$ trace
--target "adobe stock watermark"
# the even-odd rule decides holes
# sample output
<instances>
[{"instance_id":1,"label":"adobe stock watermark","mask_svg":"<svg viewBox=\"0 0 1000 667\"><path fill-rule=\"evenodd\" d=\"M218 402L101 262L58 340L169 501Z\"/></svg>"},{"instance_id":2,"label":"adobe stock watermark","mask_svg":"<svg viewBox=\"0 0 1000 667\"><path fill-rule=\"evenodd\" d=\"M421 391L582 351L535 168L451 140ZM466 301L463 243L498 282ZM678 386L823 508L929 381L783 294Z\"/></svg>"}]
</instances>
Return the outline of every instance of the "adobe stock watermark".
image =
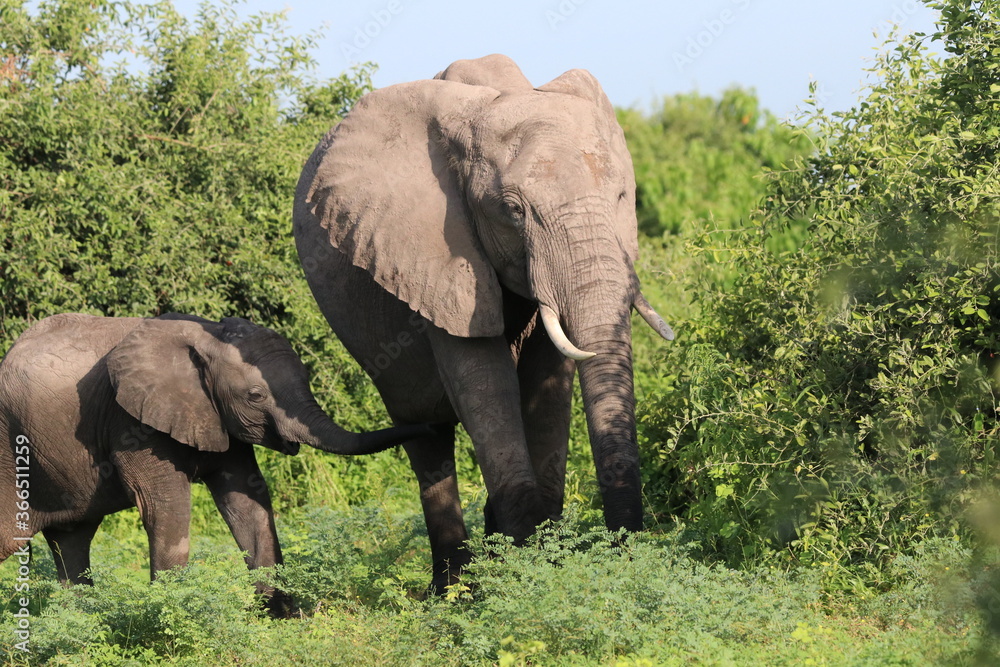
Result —
<instances>
[{"instance_id":1,"label":"adobe stock watermark","mask_svg":"<svg viewBox=\"0 0 1000 667\"><path fill-rule=\"evenodd\" d=\"M401 330L393 340L378 344L382 351L371 358L367 358L360 362L362 367L373 381L397 359L402 355L403 351L416 341L419 335L427 329L429 322L418 313L412 312L407 321L412 329L406 330Z\"/></svg>"},{"instance_id":2,"label":"adobe stock watermark","mask_svg":"<svg viewBox=\"0 0 1000 667\"><path fill-rule=\"evenodd\" d=\"M752 0L730 0L730 6L720 11L715 17L702 22L703 29L688 39L683 50L674 52L672 57L675 65L680 72L691 65L725 33L728 27L736 22L740 14L749 8Z\"/></svg>"},{"instance_id":3,"label":"adobe stock watermark","mask_svg":"<svg viewBox=\"0 0 1000 667\"><path fill-rule=\"evenodd\" d=\"M567 21L571 16L575 14L579 7L586 3L588 0L560 0L559 4L550 8L545 11L545 17L551 31L555 31L559 25Z\"/></svg>"},{"instance_id":4,"label":"adobe stock watermark","mask_svg":"<svg viewBox=\"0 0 1000 667\"><path fill-rule=\"evenodd\" d=\"M362 24L355 27L353 38L349 41L341 41L340 50L345 60L350 61L356 61L363 50L369 46L393 21L403 11L404 7L401 0L390 0L385 6L369 13L370 19Z\"/></svg>"},{"instance_id":5,"label":"adobe stock watermark","mask_svg":"<svg viewBox=\"0 0 1000 667\"><path fill-rule=\"evenodd\" d=\"M896 26L902 26L915 14L919 11L923 4L917 0L905 0L894 5L892 12L888 18L887 22Z\"/></svg>"},{"instance_id":6,"label":"adobe stock watermark","mask_svg":"<svg viewBox=\"0 0 1000 667\"><path fill-rule=\"evenodd\" d=\"M16 620L14 648L25 653L29 652L31 618L29 609L30 597L30 585L29 581L31 557L30 541L32 537L30 527L30 469L31 443L25 435L18 435L15 439L15 478L16 496L14 522L15 531L13 539L21 544L13 554L17 559L18 567L15 587L17 611L13 615Z\"/></svg>"},{"instance_id":7,"label":"adobe stock watermark","mask_svg":"<svg viewBox=\"0 0 1000 667\"><path fill-rule=\"evenodd\" d=\"M809 82L809 95L804 102L809 105L817 108L821 108L833 97L833 92L823 83L814 79Z\"/></svg>"}]
</instances>

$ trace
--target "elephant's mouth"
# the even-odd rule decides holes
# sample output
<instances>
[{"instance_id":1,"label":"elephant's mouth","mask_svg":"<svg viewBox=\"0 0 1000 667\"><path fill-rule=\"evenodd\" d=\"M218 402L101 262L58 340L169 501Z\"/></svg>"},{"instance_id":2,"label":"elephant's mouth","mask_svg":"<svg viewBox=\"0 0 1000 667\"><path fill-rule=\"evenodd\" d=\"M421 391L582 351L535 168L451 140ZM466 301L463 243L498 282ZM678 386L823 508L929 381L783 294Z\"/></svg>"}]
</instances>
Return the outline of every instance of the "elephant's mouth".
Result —
<instances>
[{"instance_id":1,"label":"elephant's mouth","mask_svg":"<svg viewBox=\"0 0 1000 667\"><path fill-rule=\"evenodd\" d=\"M278 419L272 414L267 414L263 425L263 432L260 436L260 445L279 452L290 455L297 455L300 450L300 435L293 430L282 427L284 422Z\"/></svg>"},{"instance_id":2,"label":"elephant's mouth","mask_svg":"<svg viewBox=\"0 0 1000 667\"><path fill-rule=\"evenodd\" d=\"M264 436L258 444L281 453L291 455L298 455L301 446L299 441L289 440L283 437L275 431L266 432Z\"/></svg>"},{"instance_id":3,"label":"elephant's mouth","mask_svg":"<svg viewBox=\"0 0 1000 667\"><path fill-rule=\"evenodd\" d=\"M300 450L300 443L286 440L282 444L279 451L285 454L292 455L297 455Z\"/></svg>"}]
</instances>

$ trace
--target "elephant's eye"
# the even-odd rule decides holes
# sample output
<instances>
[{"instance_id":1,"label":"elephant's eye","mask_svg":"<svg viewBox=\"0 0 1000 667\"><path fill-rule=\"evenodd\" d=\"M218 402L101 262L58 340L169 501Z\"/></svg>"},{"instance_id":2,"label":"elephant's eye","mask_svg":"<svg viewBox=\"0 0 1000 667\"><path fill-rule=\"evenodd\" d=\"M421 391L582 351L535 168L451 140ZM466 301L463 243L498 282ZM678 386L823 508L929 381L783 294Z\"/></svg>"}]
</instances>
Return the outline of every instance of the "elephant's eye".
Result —
<instances>
[{"instance_id":1,"label":"elephant's eye","mask_svg":"<svg viewBox=\"0 0 1000 667\"><path fill-rule=\"evenodd\" d=\"M253 403L258 403L262 402L265 398L265 394L262 388L258 387L251 387L248 392L247 395L248 400Z\"/></svg>"},{"instance_id":2,"label":"elephant's eye","mask_svg":"<svg viewBox=\"0 0 1000 667\"><path fill-rule=\"evenodd\" d=\"M525 209L523 204L518 199L510 198L504 198L502 201L502 205L504 213L512 222L519 226L524 223L525 215Z\"/></svg>"}]
</instances>

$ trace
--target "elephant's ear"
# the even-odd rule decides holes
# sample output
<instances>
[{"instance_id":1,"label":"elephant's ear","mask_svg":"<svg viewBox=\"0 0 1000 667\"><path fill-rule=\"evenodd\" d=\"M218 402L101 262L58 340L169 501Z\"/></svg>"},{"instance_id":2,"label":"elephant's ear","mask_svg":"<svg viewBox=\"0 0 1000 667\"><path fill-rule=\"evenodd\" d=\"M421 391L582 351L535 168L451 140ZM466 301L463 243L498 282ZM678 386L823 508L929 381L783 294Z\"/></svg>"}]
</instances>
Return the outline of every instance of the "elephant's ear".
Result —
<instances>
[{"instance_id":1,"label":"elephant's ear","mask_svg":"<svg viewBox=\"0 0 1000 667\"><path fill-rule=\"evenodd\" d=\"M317 223L329 231L329 241L357 266L367 270L380 285L436 325L454 335L466 337L496 336L503 333L501 286L475 235L458 172L472 129L472 120L500 93L494 89L441 80L425 80L386 87L367 94L320 143L304 167L296 193L294 214L296 227Z\"/></svg>"},{"instance_id":2,"label":"elephant's ear","mask_svg":"<svg viewBox=\"0 0 1000 667\"><path fill-rule=\"evenodd\" d=\"M636 184L633 164L625 140L624 134L618 122L613 106L597 80L588 70L574 69L568 71L536 90L571 95L591 101L603 111L608 121L611 140L611 149L615 158L619 163L625 175L624 196L619 203L616 225L620 242L632 261L636 261L638 256L637 225L635 210L635 196Z\"/></svg>"},{"instance_id":3,"label":"elephant's ear","mask_svg":"<svg viewBox=\"0 0 1000 667\"><path fill-rule=\"evenodd\" d=\"M135 419L182 442L203 451L222 452L229 448L229 437L207 391L204 375L204 360L196 348L211 336L211 331L221 325L197 318L170 316L164 319L147 319L130 332L107 356L107 365L117 402Z\"/></svg>"},{"instance_id":4,"label":"elephant's ear","mask_svg":"<svg viewBox=\"0 0 1000 667\"><path fill-rule=\"evenodd\" d=\"M461 60L456 61L450 65L443 71L437 74L434 78L464 83L479 86L487 86L505 94L527 93L533 90L533 86L513 60L502 54L492 54L477 59Z\"/></svg>"}]
</instances>

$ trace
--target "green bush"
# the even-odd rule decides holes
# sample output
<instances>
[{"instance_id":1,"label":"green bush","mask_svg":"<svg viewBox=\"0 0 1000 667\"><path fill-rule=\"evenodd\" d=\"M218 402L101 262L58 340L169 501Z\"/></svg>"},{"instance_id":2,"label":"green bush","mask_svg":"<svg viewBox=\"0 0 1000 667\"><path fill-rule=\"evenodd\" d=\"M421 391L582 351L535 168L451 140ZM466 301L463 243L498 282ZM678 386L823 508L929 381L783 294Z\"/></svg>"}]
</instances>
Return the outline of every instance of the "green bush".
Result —
<instances>
[{"instance_id":1,"label":"green bush","mask_svg":"<svg viewBox=\"0 0 1000 667\"><path fill-rule=\"evenodd\" d=\"M710 566L690 554L698 546L682 542L683 532L662 536L640 534L617 540L602 527L580 525L571 515L568 521L542 529L523 549L501 538L486 538L481 549L494 557L480 559L472 566L468 584L472 591L456 596L465 602L460 614L450 614L455 645L467 654L482 650L481 660L521 653L533 661L548 662L580 656L633 656L656 659L656 646L669 637L669 656L687 658L735 658L734 646L755 645L791 635L802 620L819 622L820 616L801 615L818 597L817 577L807 573L787 577L767 568L739 571Z\"/></svg>"},{"instance_id":2,"label":"green bush","mask_svg":"<svg viewBox=\"0 0 1000 667\"><path fill-rule=\"evenodd\" d=\"M442 598L421 599L427 573L414 577L414 562L428 558L422 540L411 542L419 515L392 515L380 509L354 508L343 512L294 510L279 526L288 547L281 575L291 591L301 586L308 596L306 617L271 621L254 605L250 576L227 536L196 540L194 565L171 572L152 585L111 535L102 531L95 542L96 586L67 589L47 585L45 557L33 565L31 653L23 656L5 641L5 661L16 664L204 664L237 665L310 664L542 665L779 664L940 664L971 659L980 634L975 599L981 570L968 567L970 551L953 541L929 542L912 556L889 562L910 583L891 594L835 605L823 603L821 568L803 568L791 573L765 565L736 570L707 562L691 530L616 536L571 509L565 521L545 527L523 548L475 531L474 547L486 555L473 563L469 576ZM0 565L0 590L11 590L15 568ZM0 616L0 636L12 637L15 620L8 611Z\"/></svg>"},{"instance_id":3,"label":"green bush","mask_svg":"<svg viewBox=\"0 0 1000 667\"><path fill-rule=\"evenodd\" d=\"M140 6L69 1L40 4L37 17L30 16L24 3L7 4L0 28L0 50L9 55L0 88L0 179L0 219L5 229L0 280L1 341L7 346L28 321L61 311L86 311L111 315L147 315L170 311L195 312L212 318L239 312L265 324L280 323L308 299L291 269L298 270L289 238L288 189L297 177L304 150L337 119L333 113L371 87L364 68L344 80L343 98L328 105L282 108L279 102L302 91L310 41L283 36L278 15L261 15L239 24L231 7L203 7L193 27L167 4ZM143 67L126 67L122 54L131 48ZM146 31L151 39L136 41Z\"/></svg>"},{"instance_id":4,"label":"green bush","mask_svg":"<svg viewBox=\"0 0 1000 667\"><path fill-rule=\"evenodd\" d=\"M281 524L282 545L287 564L278 569L276 584L293 596L304 611L313 612L321 605L334 601L360 602L372 606L396 607L400 602L403 588L417 590L429 582L428 562L424 562L426 534L421 517L411 515L403 522L376 505L355 507L348 513L319 508L304 510L296 524Z\"/></svg>"},{"instance_id":5,"label":"green bush","mask_svg":"<svg viewBox=\"0 0 1000 667\"><path fill-rule=\"evenodd\" d=\"M70 655L84 653L101 664L120 664L153 662L163 659L174 661L204 653L226 654L235 646L252 646L262 620L249 573L236 549L230 548L221 555L197 553L199 562L187 568L165 572L153 583L124 567L110 550L99 550L106 561L94 567L94 575L99 585L66 589L44 586L44 579L33 580L30 596L42 608L32 614L28 655L23 653L5 640L3 648L8 661L27 656L32 664L60 662ZM16 620L8 612L0 625L4 637L13 637Z\"/></svg>"},{"instance_id":6,"label":"green bush","mask_svg":"<svg viewBox=\"0 0 1000 667\"><path fill-rule=\"evenodd\" d=\"M174 310L209 317L240 316L276 329L290 339L312 373L314 392L323 406L345 427L363 431L389 424L375 388L328 329L303 279L291 235L291 201L301 166L317 141L370 86L371 66L364 66L330 81L317 81L311 76L313 38L287 36L281 14L262 14L240 21L232 5L203 5L193 22L181 17L168 2L149 5L74 0L34 3L7 0L0 7L0 254L0 345L5 350L32 321L59 312L85 312L115 316L152 316ZM280 507L327 498L344 503L369 499L370 465L385 473L389 480L411 478L407 465L399 454L351 460L307 453L295 459L261 450L264 467ZM358 482L333 488L338 478Z\"/></svg>"},{"instance_id":7,"label":"green bush","mask_svg":"<svg viewBox=\"0 0 1000 667\"><path fill-rule=\"evenodd\" d=\"M830 565L830 588L887 588L897 581L884 565L929 537L967 534L962 512L978 494L996 484L997 409L1000 296L997 150L1000 145L1000 112L994 75L1000 68L1000 15L991 3L932 3L943 11L937 38L951 57L930 57L921 34L891 41L871 71L876 80L856 108L829 116L816 109L809 126L820 145L818 153L773 176L760 213L727 240L740 276L731 290L702 282L694 298L704 316L667 363L678 370L675 391L663 394L644 417L647 434L656 441L659 463L648 489L660 511L693 520L729 562L753 562L768 554L784 554L795 562ZM768 242L805 219L809 227L798 248L783 251ZM714 236L699 243L703 249L719 243Z\"/></svg>"},{"instance_id":8,"label":"green bush","mask_svg":"<svg viewBox=\"0 0 1000 667\"><path fill-rule=\"evenodd\" d=\"M729 88L719 100L693 93L667 97L648 115L635 110L619 110L618 116L626 137L636 172L638 225L641 232L653 238L718 228L733 229L756 207L767 186L761 175L764 170L777 170L794 158L811 152L813 148L807 135L790 126L780 124L769 112L761 109L755 93L738 88Z\"/></svg>"}]
</instances>

